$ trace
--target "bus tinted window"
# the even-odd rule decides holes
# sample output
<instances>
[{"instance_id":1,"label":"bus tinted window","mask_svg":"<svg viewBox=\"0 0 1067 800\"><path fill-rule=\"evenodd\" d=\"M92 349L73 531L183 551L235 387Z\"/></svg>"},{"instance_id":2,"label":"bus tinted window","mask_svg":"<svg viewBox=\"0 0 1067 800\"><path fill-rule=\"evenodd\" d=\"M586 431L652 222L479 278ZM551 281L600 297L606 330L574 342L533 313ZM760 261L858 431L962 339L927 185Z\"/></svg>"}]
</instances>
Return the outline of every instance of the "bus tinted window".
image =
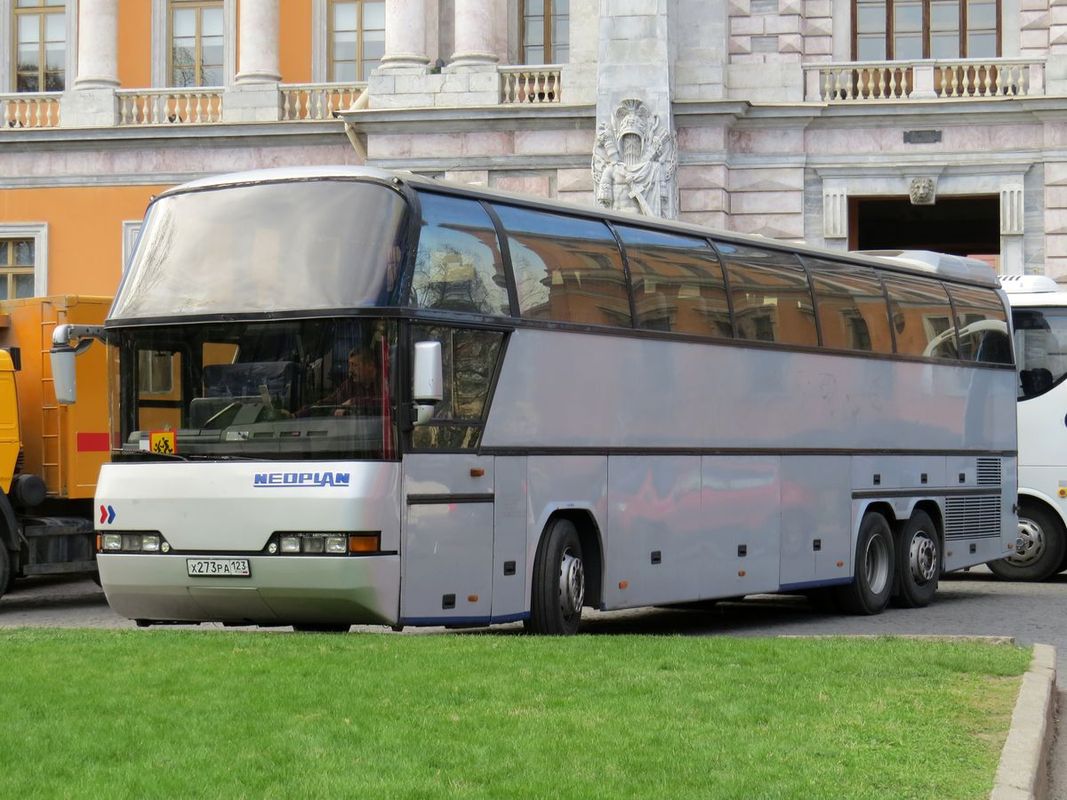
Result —
<instances>
[{"instance_id":1,"label":"bus tinted window","mask_svg":"<svg viewBox=\"0 0 1067 800\"><path fill-rule=\"evenodd\" d=\"M609 229L602 222L506 206L495 206L507 234L511 260L515 275L521 316L526 318L590 324L631 327L631 318L628 293L619 248Z\"/></svg>"},{"instance_id":2,"label":"bus tinted window","mask_svg":"<svg viewBox=\"0 0 1067 800\"><path fill-rule=\"evenodd\" d=\"M1039 396L1050 390L1067 376L1067 308L1016 308L1012 311L1015 351L1019 373L1018 399L1024 400Z\"/></svg>"},{"instance_id":3,"label":"bus tinted window","mask_svg":"<svg viewBox=\"0 0 1067 800\"><path fill-rule=\"evenodd\" d=\"M798 345L817 346L818 340L811 294L806 274L794 254L754 247L715 242L727 272L736 326L739 338Z\"/></svg>"},{"instance_id":4,"label":"bus tinted window","mask_svg":"<svg viewBox=\"0 0 1067 800\"><path fill-rule=\"evenodd\" d=\"M805 256L804 261L809 268L815 293L823 346L832 348L882 353L893 353L893 344L889 326L888 309L882 285L874 271Z\"/></svg>"},{"instance_id":5,"label":"bus tinted window","mask_svg":"<svg viewBox=\"0 0 1067 800\"><path fill-rule=\"evenodd\" d=\"M496 231L486 211L475 201L428 193L421 193L422 224L412 283L410 304L421 308L471 312L490 315L510 315L510 310L503 268Z\"/></svg>"},{"instance_id":6,"label":"bus tinted window","mask_svg":"<svg viewBox=\"0 0 1067 800\"><path fill-rule=\"evenodd\" d=\"M955 309L959 340L960 357L964 360L989 363L1012 364L1012 355L1006 313L999 296L993 290L949 285L949 292Z\"/></svg>"},{"instance_id":7,"label":"bus tinted window","mask_svg":"<svg viewBox=\"0 0 1067 800\"><path fill-rule=\"evenodd\" d=\"M884 280L889 297L891 318L896 336L897 352L901 354L940 358L957 358L956 336L947 291L938 281L892 275L885 275Z\"/></svg>"},{"instance_id":8,"label":"bus tinted window","mask_svg":"<svg viewBox=\"0 0 1067 800\"><path fill-rule=\"evenodd\" d=\"M617 230L625 246L633 287L638 327L650 329L724 337L733 336L722 270L714 250L702 239L655 232L617 225Z\"/></svg>"},{"instance_id":9,"label":"bus tinted window","mask_svg":"<svg viewBox=\"0 0 1067 800\"><path fill-rule=\"evenodd\" d=\"M412 445L417 448L457 450L476 447L480 440L484 410L504 335L494 331L467 330L441 326L418 326L413 329L413 342L438 341L442 346L442 359L443 399L435 407L433 418L428 424L415 427L412 433Z\"/></svg>"}]
</instances>

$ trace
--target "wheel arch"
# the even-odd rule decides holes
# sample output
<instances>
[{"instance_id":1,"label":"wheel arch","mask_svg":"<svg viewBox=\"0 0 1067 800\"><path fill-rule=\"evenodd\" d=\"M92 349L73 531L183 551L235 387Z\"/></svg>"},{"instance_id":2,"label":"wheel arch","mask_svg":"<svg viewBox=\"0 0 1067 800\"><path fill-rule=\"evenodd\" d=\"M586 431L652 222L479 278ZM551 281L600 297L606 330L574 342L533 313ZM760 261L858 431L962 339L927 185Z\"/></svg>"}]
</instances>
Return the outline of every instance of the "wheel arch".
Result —
<instances>
[{"instance_id":1,"label":"wheel arch","mask_svg":"<svg viewBox=\"0 0 1067 800\"><path fill-rule=\"evenodd\" d=\"M1020 488L1018 496L1019 508L1025 503L1038 503L1043 506L1055 516L1067 531L1067 517L1056 502L1052 498L1045 494L1029 488Z\"/></svg>"},{"instance_id":2,"label":"wheel arch","mask_svg":"<svg viewBox=\"0 0 1067 800\"><path fill-rule=\"evenodd\" d=\"M604 567L604 553L601 529L591 508L578 507L556 508L549 511L543 522L534 553L539 550L552 523L558 519L566 519L575 526L582 549L582 557L585 576L585 605L597 608L602 606Z\"/></svg>"}]
</instances>

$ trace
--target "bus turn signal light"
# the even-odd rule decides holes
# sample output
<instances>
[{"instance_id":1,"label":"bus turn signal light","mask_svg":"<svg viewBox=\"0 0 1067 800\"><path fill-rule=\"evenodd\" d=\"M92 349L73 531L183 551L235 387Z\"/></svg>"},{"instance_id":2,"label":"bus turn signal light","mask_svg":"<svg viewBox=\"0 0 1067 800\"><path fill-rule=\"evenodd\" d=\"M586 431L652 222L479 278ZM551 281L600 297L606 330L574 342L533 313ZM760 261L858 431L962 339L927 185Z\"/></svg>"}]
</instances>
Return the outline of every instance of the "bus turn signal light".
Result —
<instances>
[{"instance_id":1,"label":"bus turn signal light","mask_svg":"<svg viewBox=\"0 0 1067 800\"><path fill-rule=\"evenodd\" d=\"M380 551L380 533L372 533L367 534L350 534L348 538L348 549L350 553L371 553Z\"/></svg>"}]
</instances>

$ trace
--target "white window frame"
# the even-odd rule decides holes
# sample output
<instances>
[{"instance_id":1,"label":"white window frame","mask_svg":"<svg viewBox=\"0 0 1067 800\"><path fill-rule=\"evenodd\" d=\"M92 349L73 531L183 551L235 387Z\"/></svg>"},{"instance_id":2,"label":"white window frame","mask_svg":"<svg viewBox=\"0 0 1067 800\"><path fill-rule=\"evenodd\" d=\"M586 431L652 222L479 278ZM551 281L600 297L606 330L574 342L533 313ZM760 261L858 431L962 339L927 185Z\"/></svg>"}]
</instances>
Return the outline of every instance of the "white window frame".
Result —
<instances>
[{"instance_id":1,"label":"white window frame","mask_svg":"<svg viewBox=\"0 0 1067 800\"><path fill-rule=\"evenodd\" d=\"M10 93L15 91L15 79L12 66L14 60L12 23L14 6L14 0L0 0L0 92ZM65 91L70 91L77 76L78 0L66 0L65 14L66 32Z\"/></svg>"},{"instance_id":2,"label":"white window frame","mask_svg":"<svg viewBox=\"0 0 1067 800\"><path fill-rule=\"evenodd\" d=\"M143 220L139 219L135 220L122 220L122 272L124 275L128 268L130 260L133 254L142 226Z\"/></svg>"},{"instance_id":3,"label":"white window frame","mask_svg":"<svg viewBox=\"0 0 1067 800\"><path fill-rule=\"evenodd\" d=\"M34 239L34 296L39 297L48 295L48 222L38 223L0 223L0 239L22 238Z\"/></svg>"},{"instance_id":4,"label":"white window frame","mask_svg":"<svg viewBox=\"0 0 1067 800\"><path fill-rule=\"evenodd\" d=\"M169 4L168 0L152 0L151 38L151 81L154 88L169 88L169 78L168 69L170 42L169 17L168 12ZM232 87L236 74L237 8L237 0L223 0L224 25L223 58L223 88Z\"/></svg>"}]
</instances>

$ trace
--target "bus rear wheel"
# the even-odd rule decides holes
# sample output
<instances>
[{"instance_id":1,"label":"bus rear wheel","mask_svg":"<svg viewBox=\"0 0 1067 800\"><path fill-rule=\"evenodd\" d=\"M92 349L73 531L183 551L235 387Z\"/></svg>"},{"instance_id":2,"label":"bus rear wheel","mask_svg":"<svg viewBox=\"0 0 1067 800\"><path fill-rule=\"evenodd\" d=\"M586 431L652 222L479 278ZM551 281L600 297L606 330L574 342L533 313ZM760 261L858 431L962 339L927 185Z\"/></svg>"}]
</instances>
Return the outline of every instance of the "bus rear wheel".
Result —
<instances>
[{"instance_id":1,"label":"bus rear wheel","mask_svg":"<svg viewBox=\"0 0 1067 800\"><path fill-rule=\"evenodd\" d=\"M941 550L937 531L928 514L917 510L903 526L897 545L897 573L899 581L899 590L894 603L904 608L915 608L924 607L932 601L937 589L941 567Z\"/></svg>"},{"instance_id":2,"label":"bus rear wheel","mask_svg":"<svg viewBox=\"0 0 1067 800\"><path fill-rule=\"evenodd\" d=\"M1019 531L1015 554L988 564L989 569L999 578L1018 581L1041 581L1059 571L1065 560L1067 545L1067 535L1062 524L1054 514L1042 506L1032 502L1021 503L1019 514Z\"/></svg>"},{"instance_id":3,"label":"bus rear wheel","mask_svg":"<svg viewBox=\"0 0 1067 800\"><path fill-rule=\"evenodd\" d=\"M585 594L585 579L581 545L575 526L570 520L560 518L553 521L542 538L534 563L530 618L524 624L527 632L550 635L573 635L578 631Z\"/></svg>"},{"instance_id":4,"label":"bus rear wheel","mask_svg":"<svg viewBox=\"0 0 1067 800\"><path fill-rule=\"evenodd\" d=\"M854 580L848 585L837 587L837 601L845 612L858 615L874 615L883 611L889 602L894 582L895 552L892 531L884 516L876 511L866 514L860 526L855 557Z\"/></svg>"}]
</instances>

